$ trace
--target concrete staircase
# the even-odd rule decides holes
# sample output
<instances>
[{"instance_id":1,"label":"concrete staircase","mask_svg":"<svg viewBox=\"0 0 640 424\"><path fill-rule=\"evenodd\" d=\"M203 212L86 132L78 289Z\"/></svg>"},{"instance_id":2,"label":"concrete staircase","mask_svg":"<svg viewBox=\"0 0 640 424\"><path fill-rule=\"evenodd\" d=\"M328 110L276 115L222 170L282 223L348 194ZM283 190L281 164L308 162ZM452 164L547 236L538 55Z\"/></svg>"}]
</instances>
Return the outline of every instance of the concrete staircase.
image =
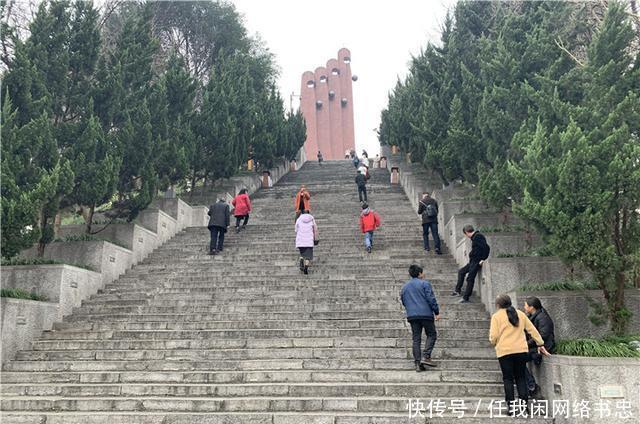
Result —
<instances>
[{"instance_id":1,"label":"concrete staircase","mask_svg":"<svg viewBox=\"0 0 640 424\"><path fill-rule=\"evenodd\" d=\"M418 218L400 187L390 185L387 170L373 170L369 188L370 204L380 213L384 227L376 233L373 253L366 254L358 226L359 207L353 166L346 161L307 163L300 171L287 175L273 189L260 191L253 198L254 210L247 230L238 235L229 230L223 255L208 257L208 230L190 227L85 303L6 366L2 373L2 423L230 423L271 424L300 423L332 424L457 422L478 423L488 420L490 401L503 399L501 378L494 352L488 342L488 315L481 304L460 305L449 295L455 280L456 265L450 256L423 253ZM411 263L422 264L438 295L443 318L438 325L439 337L434 354L440 367L419 374L413 370L410 332L397 297ZM293 196L303 182L312 193L311 208L319 226L320 241L309 276L297 270L294 228ZM459 420L449 407L439 418L429 418L429 401L441 400L448 408L451 400L465 400L465 419ZM424 418L409 418L408 399L420 399L425 406Z\"/></svg>"}]
</instances>

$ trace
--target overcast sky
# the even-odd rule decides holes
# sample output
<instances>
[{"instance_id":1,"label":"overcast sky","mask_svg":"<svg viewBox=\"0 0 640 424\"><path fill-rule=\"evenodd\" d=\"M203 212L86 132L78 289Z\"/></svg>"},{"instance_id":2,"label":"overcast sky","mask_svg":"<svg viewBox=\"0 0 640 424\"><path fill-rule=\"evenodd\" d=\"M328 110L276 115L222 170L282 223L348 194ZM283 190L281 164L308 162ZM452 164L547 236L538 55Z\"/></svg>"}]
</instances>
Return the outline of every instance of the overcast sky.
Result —
<instances>
[{"instance_id":1,"label":"overcast sky","mask_svg":"<svg viewBox=\"0 0 640 424\"><path fill-rule=\"evenodd\" d=\"M416 54L430 41L437 42L447 10L453 8L456 0L399 0L378 2L354 0L325 0L314 2L295 0L230 0L244 17L245 24L251 35L259 34L274 55L280 70L279 87L288 108L291 92L299 94L301 74L307 70L313 71L319 66L324 66L327 60L336 56L340 47L348 47L351 52L353 74L358 76L358 81L353 83L356 146L360 151L363 147L373 156L380 150L374 129L378 127L380 112L386 105L388 92L393 88L398 77L405 74L411 54ZM299 103L294 97L294 108Z\"/></svg>"}]
</instances>

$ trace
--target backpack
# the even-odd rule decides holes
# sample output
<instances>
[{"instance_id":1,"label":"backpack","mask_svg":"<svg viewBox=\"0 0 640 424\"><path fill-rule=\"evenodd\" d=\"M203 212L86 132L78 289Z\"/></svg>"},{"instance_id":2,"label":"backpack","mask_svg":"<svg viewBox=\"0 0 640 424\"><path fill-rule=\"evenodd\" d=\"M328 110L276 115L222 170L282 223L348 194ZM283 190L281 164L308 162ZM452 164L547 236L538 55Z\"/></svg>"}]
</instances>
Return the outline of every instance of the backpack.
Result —
<instances>
[{"instance_id":1,"label":"backpack","mask_svg":"<svg viewBox=\"0 0 640 424\"><path fill-rule=\"evenodd\" d=\"M425 209L423 213L426 214L427 217L432 218L437 216L438 212L436 206L432 203L423 204L425 205Z\"/></svg>"}]
</instances>

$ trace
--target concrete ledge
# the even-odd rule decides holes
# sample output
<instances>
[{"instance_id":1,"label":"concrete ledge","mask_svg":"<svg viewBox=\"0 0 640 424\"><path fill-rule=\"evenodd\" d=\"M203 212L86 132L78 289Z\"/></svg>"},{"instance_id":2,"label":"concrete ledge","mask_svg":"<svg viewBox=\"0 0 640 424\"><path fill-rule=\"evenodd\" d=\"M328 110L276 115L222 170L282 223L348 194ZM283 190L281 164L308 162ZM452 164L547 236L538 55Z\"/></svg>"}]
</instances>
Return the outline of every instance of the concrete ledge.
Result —
<instances>
[{"instance_id":1,"label":"concrete ledge","mask_svg":"<svg viewBox=\"0 0 640 424\"><path fill-rule=\"evenodd\" d=\"M177 220L162 210L155 208L149 208L151 209L146 209L141 212L136 220L140 225L155 233L157 236L159 246L163 244L174 236L178 231L178 225Z\"/></svg>"},{"instance_id":2,"label":"concrete ledge","mask_svg":"<svg viewBox=\"0 0 640 424\"><path fill-rule=\"evenodd\" d=\"M497 295L510 292L523 285L546 282L556 280L583 277L583 273L575 273L557 257L516 257L512 258L492 258L485 263L477 278L475 288L489 312L493 313L495 309L494 301Z\"/></svg>"},{"instance_id":3,"label":"concrete ledge","mask_svg":"<svg viewBox=\"0 0 640 424\"><path fill-rule=\"evenodd\" d=\"M450 202L443 202L440 211L439 222L446 222L441 236L447 245L455 249L460 241L465 238L462 229L465 225L470 224L477 228L484 226L496 226L500 224L512 224L518 221L509 214L502 214L490 212L480 213L461 213L457 212L451 216L448 221L440 221L443 209L447 207ZM453 202L454 204L459 202Z\"/></svg>"},{"instance_id":4,"label":"concrete ledge","mask_svg":"<svg viewBox=\"0 0 640 424\"><path fill-rule=\"evenodd\" d=\"M180 231L187 227L192 226L192 207L179 198L161 198L154 201L153 205L163 211L176 220L177 226L177 231Z\"/></svg>"},{"instance_id":5,"label":"concrete ledge","mask_svg":"<svg viewBox=\"0 0 640 424\"><path fill-rule=\"evenodd\" d=\"M192 206L192 212L191 227L207 227L209 218L208 213L209 208L206 206Z\"/></svg>"},{"instance_id":6,"label":"concrete ledge","mask_svg":"<svg viewBox=\"0 0 640 424\"><path fill-rule=\"evenodd\" d=\"M49 300L60 305L55 319L60 320L71 313L74 307L79 307L81 302L97 292L102 286L102 277L99 273L68 265L28 265L26 266L8 266L2 267L1 282L2 288L17 288L47 296Z\"/></svg>"},{"instance_id":7,"label":"concrete ledge","mask_svg":"<svg viewBox=\"0 0 640 424\"><path fill-rule=\"evenodd\" d=\"M0 318L2 351L1 358L3 363L13 358L18 351L30 348L32 340L37 337L45 330L50 330L55 322L58 318L59 305L57 303L36 301L31 300L7 298L0 298L1 320Z\"/></svg>"},{"instance_id":8,"label":"concrete ledge","mask_svg":"<svg viewBox=\"0 0 640 424\"><path fill-rule=\"evenodd\" d=\"M599 338L609 334L609 323L599 326L594 325L588 318L591 311L587 297L588 296L597 301L603 301L603 293L599 290L590 290L586 291L555 291L521 292L515 291L509 293L513 302L521 309L527 296L534 296L539 298L544 308L548 311L554 322L556 339L589 338ZM640 333L640 289L627 289L625 293L625 302L627 307L633 314L628 330L632 334Z\"/></svg>"},{"instance_id":9,"label":"concrete ledge","mask_svg":"<svg viewBox=\"0 0 640 424\"><path fill-rule=\"evenodd\" d=\"M105 241L71 241L69 242L55 242L48 245L45 250L44 254L44 258L57 260L63 262L89 266L95 271L100 273L102 278L102 285L106 284L116 279L132 266L133 255L132 251ZM37 252L36 248L32 248L22 252L21 256L33 258L37 256Z\"/></svg>"},{"instance_id":10,"label":"concrete ledge","mask_svg":"<svg viewBox=\"0 0 640 424\"><path fill-rule=\"evenodd\" d=\"M122 224L111 224L95 236L114 240L121 243L133 252L132 265L135 265L143 260L160 245L157 235L152 231L134 223L126 223ZM60 227L59 235L62 236L80 234L84 234L85 230L85 225L65 225ZM102 226L94 224L94 231L99 230Z\"/></svg>"},{"instance_id":11,"label":"concrete ledge","mask_svg":"<svg viewBox=\"0 0 640 424\"><path fill-rule=\"evenodd\" d=\"M636 422L640 414L640 359L634 358L597 358L555 355L544 359L541 365L532 367L534 376L540 386L543 397L548 400L550 405L555 401L569 400L569 418L556 415L554 423L559 424L580 423L599 424L604 423L608 424L628 422ZM579 403L583 400L588 401L592 413L590 418L576 418L572 416L574 401ZM632 419L621 419L615 415L618 411L617 402L622 400L630 403ZM606 418L600 418L599 413L593 413L594 404L600 401L610 402L611 416Z\"/></svg>"}]
</instances>

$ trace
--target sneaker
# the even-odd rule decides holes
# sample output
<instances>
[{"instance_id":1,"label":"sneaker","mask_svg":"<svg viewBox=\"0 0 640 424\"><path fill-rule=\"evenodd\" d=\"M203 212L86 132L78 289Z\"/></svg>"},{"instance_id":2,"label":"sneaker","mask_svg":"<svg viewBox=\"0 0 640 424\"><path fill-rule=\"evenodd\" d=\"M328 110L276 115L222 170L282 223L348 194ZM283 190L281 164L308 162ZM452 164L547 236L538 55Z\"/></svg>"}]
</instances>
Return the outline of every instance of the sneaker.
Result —
<instances>
[{"instance_id":1,"label":"sneaker","mask_svg":"<svg viewBox=\"0 0 640 424\"><path fill-rule=\"evenodd\" d=\"M461 293L456 291L453 291L450 296L454 297L461 296Z\"/></svg>"},{"instance_id":2,"label":"sneaker","mask_svg":"<svg viewBox=\"0 0 640 424\"><path fill-rule=\"evenodd\" d=\"M438 249L435 251L436 255L442 255L442 254L441 250Z\"/></svg>"},{"instance_id":3,"label":"sneaker","mask_svg":"<svg viewBox=\"0 0 640 424\"><path fill-rule=\"evenodd\" d=\"M416 362L415 365L415 371L417 372L421 372L426 371L426 368L420 362Z\"/></svg>"},{"instance_id":4,"label":"sneaker","mask_svg":"<svg viewBox=\"0 0 640 424\"><path fill-rule=\"evenodd\" d=\"M367 247L366 249L368 253L371 253L372 250L371 247Z\"/></svg>"},{"instance_id":5,"label":"sneaker","mask_svg":"<svg viewBox=\"0 0 640 424\"><path fill-rule=\"evenodd\" d=\"M301 257L299 259L299 267L300 271L303 271L304 269L304 259L305 258Z\"/></svg>"},{"instance_id":6,"label":"sneaker","mask_svg":"<svg viewBox=\"0 0 640 424\"><path fill-rule=\"evenodd\" d=\"M463 298L464 299L462 299L457 303L463 304L467 304L472 303L468 300Z\"/></svg>"},{"instance_id":7,"label":"sneaker","mask_svg":"<svg viewBox=\"0 0 640 424\"><path fill-rule=\"evenodd\" d=\"M424 250L424 251L429 252L430 250L430 248L429 247L425 247Z\"/></svg>"},{"instance_id":8,"label":"sneaker","mask_svg":"<svg viewBox=\"0 0 640 424\"><path fill-rule=\"evenodd\" d=\"M430 357L426 357L422 359L420 363L421 365L425 365L431 367L437 367L437 365L436 363L432 361Z\"/></svg>"},{"instance_id":9,"label":"sneaker","mask_svg":"<svg viewBox=\"0 0 640 424\"><path fill-rule=\"evenodd\" d=\"M237 234L240 233L240 227L236 227L236 232Z\"/></svg>"},{"instance_id":10,"label":"sneaker","mask_svg":"<svg viewBox=\"0 0 640 424\"><path fill-rule=\"evenodd\" d=\"M303 268L303 273L306 275L308 275L308 267L306 264Z\"/></svg>"},{"instance_id":11,"label":"sneaker","mask_svg":"<svg viewBox=\"0 0 640 424\"><path fill-rule=\"evenodd\" d=\"M210 251L209 251L208 255L216 255L217 252L214 250Z\"/></svg>"}]
</instances>

